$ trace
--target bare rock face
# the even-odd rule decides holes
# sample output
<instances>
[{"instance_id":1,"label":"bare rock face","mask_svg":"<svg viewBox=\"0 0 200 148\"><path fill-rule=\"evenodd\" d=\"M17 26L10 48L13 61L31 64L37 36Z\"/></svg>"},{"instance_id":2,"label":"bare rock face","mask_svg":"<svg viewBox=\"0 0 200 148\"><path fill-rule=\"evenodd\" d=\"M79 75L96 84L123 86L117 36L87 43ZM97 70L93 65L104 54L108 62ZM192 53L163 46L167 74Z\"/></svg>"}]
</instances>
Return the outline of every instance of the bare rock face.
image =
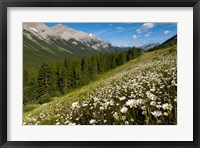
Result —
<instances>
[{"instance_id":1,"label":"bare rock face","mask_svg":"<svg viewBox=\"0 0 200 148\"><path fill-rule=\"evenodd\" d=\"M68 27L61 24L57 24L57 25L53 27L45 33L46 35L60 37L66 40L73 39L78 40L76 41L81 41L81 42L93 40L97 41L99 40L95 37L91 36L88 34L81 31L76 30Z\"/></svg>"},{"instance_id":2,"label":"bare rock face","mask_svg":"<svg viewBox=\"0 0 200 148\"><path fill-rule=\"evenodd\" d=\"M37 33L41 35L45 33L45 32L49 30L49 28L43 23L23 23L23 29L33 32Z\"/></svg>"},{"instance_id":3,"label":"bare rock face","mask_svg":"<svg viewBox=\"0 0 200 148\"><path fill-rule=\"evenodd\" d=\"M98 38L94 36L92 36L84 32L73 29L61 24L57 24L57 25L50 28L49 28L43 23L23 23L23 29L28 31L35 35L36 36L41 39L43 39L49 42L49 37L53 37L61 39L68 41L71 39L78 41L84 44L89 47L94 48L92 49L98 50L102 48L107 48L111 46L111 43L109 43L102 41ZM26 36L31 39L31 36L25 33ZM73 44L76 44L74 41Z\"/></svg>"},{"instance_id":4,"label":"bare rock face","mask_svg":"<svg viewBox=\"0 0 200 148\"><path fill-rule=\"evenodd\" d=\"M36 36L41 39L46 39L45 35L45 31L46 32L50 29L43 23L23 23L23 29L28 31L35 35ZM32 39L32 36L30 34L26 33L24 34L30 39Z\"/></svg>"}]
</instances>

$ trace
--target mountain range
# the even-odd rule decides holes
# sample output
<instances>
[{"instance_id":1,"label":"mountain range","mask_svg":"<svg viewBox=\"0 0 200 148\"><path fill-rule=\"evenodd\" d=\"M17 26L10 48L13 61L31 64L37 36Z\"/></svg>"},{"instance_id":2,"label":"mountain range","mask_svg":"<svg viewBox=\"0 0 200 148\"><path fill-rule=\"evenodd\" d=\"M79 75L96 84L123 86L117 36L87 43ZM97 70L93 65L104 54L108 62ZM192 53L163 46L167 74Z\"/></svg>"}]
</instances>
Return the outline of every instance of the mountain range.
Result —
<instances>
[{"instance_id":1,"label":"mountain range","mask_svg":"<svg viewBox=\"0 0 200 148\"><path fill-rule=\"evenodd\" d=\"M174 45L177 45L177 35L176 35L172 36L172 37L168 39L164 42L163 43L148 50L149 51L160 50L158 49L168 48Z\"/></svg>"},{"instance_id":2,"label":"mountain range","mask_svg":"<svg viewBox=\"0 0 200 148\"><path fill-rule=\"evenodd\" d=\"M108 42L101 40L98 38L81 31L73 29L61 24L58 24L50 28L43 23L37 23L23 23L23 59L24 67L33 67L41 65L45 61L49 62L54 61L58 61L62 60L66 57L67 58L79 58L85 56L89 56L98 54L106 52L110 52L118 50L125 50L132 47L118 47ZM177 43L177 34L161 44L157 43L150 43L139 47L143 52L155 50L172 45Z\"/></svg>"},{"instance_id":3,"label":"mountain range","mask_svg":"<svg viewBox=\"0 0 200 148\"><path fill-rule=\"evenodd\" d=\"M104 52L109 51L121 50L122 48L113 45L109 42L107 42L103 41L96 37L88 34L84 32L73 29L61 24L57 24L57 25L50 28L48 27L43 23L23 23L23 48L24 66L32 66L39 65L43 62L45 61L60 60L65 58L66 57L73 58L91 55L93 55Z\"/></svg>"},{"instance_id":4,"label":"mountain range","mask_svg":"<svg viewBox=\"0 0 200 148\"><path fill-rule=\"evenodd\" d=\"M139 49L140 47L142 51L147 51L155 47L160 45L160 43L148 43L150 44L146 44L139 47Z\"/></svg>"}]
</instances>

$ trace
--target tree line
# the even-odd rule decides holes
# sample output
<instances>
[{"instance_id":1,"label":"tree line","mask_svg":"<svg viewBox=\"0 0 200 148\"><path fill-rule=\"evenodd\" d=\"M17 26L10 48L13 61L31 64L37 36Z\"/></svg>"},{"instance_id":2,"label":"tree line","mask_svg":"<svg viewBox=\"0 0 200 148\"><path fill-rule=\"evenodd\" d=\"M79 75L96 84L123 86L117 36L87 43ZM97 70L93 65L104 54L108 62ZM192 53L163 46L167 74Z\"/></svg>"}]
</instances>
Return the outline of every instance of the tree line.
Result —
<instances>
[{"instance_id":1,"label":"tree line","mask_svg":"<svg viewBox=\"0 0 200 148\"><path fill-rule=\"evenodd\" d=\"M23 103L25 104L34 101L38 101L38 103L44 103L49 102L51 97L66 93L74 89L82 86L89 83L91 81L96 79L97 75L105 72L117 67L118 66L123 64L126 62L136 58L141 55L141 51L138 49L133 47L125 51L118 51L110 53L104 53L97 55L93 56L83 57L79 59L71 59L65 58L64 61L60 62L48 63L44 62L39 68L28 68L24 69L23 76Z\"/></svg>"}]
</instances>

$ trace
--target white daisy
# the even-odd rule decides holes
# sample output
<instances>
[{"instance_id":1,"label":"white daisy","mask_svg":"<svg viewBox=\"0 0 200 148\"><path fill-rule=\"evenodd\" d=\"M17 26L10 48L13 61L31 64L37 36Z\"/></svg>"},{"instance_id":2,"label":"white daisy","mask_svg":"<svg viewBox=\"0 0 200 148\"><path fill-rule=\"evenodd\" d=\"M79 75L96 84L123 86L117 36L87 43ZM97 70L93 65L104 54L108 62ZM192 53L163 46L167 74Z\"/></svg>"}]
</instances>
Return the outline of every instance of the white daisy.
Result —
<instances>
[{"instance_id":1,"label":"white daisy","mask_svg":"<svg viewBox=\"0 0 200 148\"><path fill-rule=\"evenodd\" d=\"M156 117L158 117L162 115L162 112L160 111L155 111L150 113L152 114L152 115Z\"/></svg>"},{"instance_id":2,"label":"white daisy","mask_svg":"<svg viewBox=\"0 0 200 148\"><path fill-rule=\"evenodd\" d=\"M124 106L125 107L122 107L120 111L122 112L120 113L126 113L128 110L128 108Z\"/></svg>"}]
</instances>

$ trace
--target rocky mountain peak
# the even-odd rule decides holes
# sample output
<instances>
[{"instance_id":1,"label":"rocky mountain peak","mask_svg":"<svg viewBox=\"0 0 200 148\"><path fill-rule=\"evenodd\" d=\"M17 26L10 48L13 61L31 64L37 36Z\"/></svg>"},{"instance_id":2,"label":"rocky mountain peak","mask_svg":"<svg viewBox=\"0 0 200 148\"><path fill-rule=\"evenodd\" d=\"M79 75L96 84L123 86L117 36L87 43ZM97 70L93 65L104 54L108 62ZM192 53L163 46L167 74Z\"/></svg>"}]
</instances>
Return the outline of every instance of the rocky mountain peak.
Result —
<instances>
[{"instance_id":1,"label":"rocky mountain peak","mask_svg":"<svg viewBox=\"0 0 200 148\"><path fill-rule=\"evenodd\" d=\"M29 22L31 23L23 23L23 29L27 30L31 32L36 32L34 33L42 34L48 31L50 29L43 23L33 23Z\"/></svg>"},{"instance_id":2,"label":"rocky mountain peak","mask_svg":"<svg viewBox=\"0 0 200 148\"><path fill-rule=\"evenodd\" d=\"M107 48L113 45L110 44L112 43L109 43L102 41L96 37L86 33L82 31L76 30L72 28L66 26L62 24L58 24L50 28L49 28L43 23L24 23L23 25L23 29L28 31L35 35L41 39L45 39L46 41L50 41L50 39L49 37L59 38L63 40L69 41L71 39L75 40L84 44L89 47L91 47L96 50L103 48ZM29 33L25 33L31 40L32 38Z\"/></svg>"}]
</instances>

